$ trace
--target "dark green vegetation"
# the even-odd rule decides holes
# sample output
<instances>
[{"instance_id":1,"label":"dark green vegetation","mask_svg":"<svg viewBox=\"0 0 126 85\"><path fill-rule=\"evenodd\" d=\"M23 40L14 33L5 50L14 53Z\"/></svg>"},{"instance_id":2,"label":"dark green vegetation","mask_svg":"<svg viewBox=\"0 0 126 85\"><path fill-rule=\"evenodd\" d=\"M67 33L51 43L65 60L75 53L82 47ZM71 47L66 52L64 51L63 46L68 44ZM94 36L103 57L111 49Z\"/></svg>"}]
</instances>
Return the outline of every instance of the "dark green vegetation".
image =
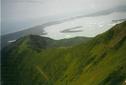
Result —
<instances>
[{"instance_id":1,"label":"dark green vegetation","mask_svg":"<svg viewBox=\"0 0 126 85\"><path fill-rule=\"evenodd\" d=\"M40 38L42 37L32 35L27 37L22 38L18 40L14 43L6 48L2 50L2 81L3 85L125 85L126 77L126 22L117 25L112 28L106 32L97 36L94 38L88 41L79 44L74 46L66 47L68 45L64 44L67 40L64 42L58 41L58 43L54 42L51 42L54 40L47 38Z\"/></svg>"}]
</instances>

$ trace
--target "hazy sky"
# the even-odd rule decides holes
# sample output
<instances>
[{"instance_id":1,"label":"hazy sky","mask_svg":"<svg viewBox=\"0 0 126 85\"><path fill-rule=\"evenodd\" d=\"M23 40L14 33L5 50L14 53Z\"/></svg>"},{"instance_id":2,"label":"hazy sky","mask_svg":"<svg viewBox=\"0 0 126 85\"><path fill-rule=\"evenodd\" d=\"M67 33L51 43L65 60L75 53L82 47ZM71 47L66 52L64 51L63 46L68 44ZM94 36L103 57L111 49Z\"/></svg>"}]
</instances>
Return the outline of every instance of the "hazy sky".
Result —
<instances>
[{"instance_id":1,"label":"hazy sky","mask_svg":"<svg viewBox=\"0 0 126 85\"><path fill-rule=\"evenodd\" d=\"M48 20L53 19L55 20L59 15L59 19L62 15L66 16L79 15L79 14L86 15L91 14L91 16L93 16L92 14L97 15L97 13L99 13L98 15L99 17L99 14L105 14L116 11L119 12L126 12L126 0L2 0L2 5L1 3L2 11L2 34L6 34L7 33L16 31L21 30L23 29L37 24L44 23L44 21L50 21ZM103 10L109 10L107 11L103 11L106 13L102 13L102 11ZM101 13L98 12L101 11ZM96 11L96 14L95 13Z\"/></svg>"}]
</instances>

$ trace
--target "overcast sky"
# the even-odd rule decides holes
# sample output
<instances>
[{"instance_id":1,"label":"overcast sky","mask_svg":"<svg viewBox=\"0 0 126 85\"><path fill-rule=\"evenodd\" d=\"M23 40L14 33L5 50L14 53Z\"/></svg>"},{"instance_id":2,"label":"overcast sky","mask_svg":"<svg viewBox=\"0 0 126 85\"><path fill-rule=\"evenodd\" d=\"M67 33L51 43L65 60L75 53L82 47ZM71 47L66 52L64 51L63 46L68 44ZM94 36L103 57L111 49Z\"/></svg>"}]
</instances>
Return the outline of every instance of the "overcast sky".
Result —
<instances>
[{"instance_id":1,"label":"overcast sky","mask_svg":"<svg viewBox=\"0 0 126 85\"><path fill-rule=\"evenodd\" d=\"M61 17L62 15L66 16L79 15L88 15L92 16L101 14L105 14L110 13L114 11L121 12L126 12L126 0L2 0L2 34L6 34L7 33L16 31L21 30L24 28L26 28L33 25L42 23L47 20L47 21L50 20L50 17L55 16L56 18L59 16ZM109 11L104 11L104 10L108 10ZM103 12L105 13L102 13ZM98 13L100 14L97 14ZM93 14L95 15L92 15Z\"/></svg>"}]
</instances>

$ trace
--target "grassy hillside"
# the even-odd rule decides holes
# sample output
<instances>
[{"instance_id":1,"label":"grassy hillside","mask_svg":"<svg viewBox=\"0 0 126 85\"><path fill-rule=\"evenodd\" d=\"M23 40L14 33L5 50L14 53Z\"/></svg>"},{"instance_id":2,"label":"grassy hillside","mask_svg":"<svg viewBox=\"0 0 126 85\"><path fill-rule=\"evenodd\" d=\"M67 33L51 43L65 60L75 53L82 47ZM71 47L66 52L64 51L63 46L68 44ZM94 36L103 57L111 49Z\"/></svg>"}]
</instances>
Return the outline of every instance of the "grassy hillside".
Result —
<instances>
[{"instance_id":1,"label":"grassy hillside","mask_svg":"<svg viewBox=\"0 0 126 85\"><path fill-rule=\"evenodd\" d=\"M45 41L32 38L28 38L24 38L20 39L2 51L2 81L3 85L125 85L126 77L126 26L126 22L117 25L112 28L106 32L97 36L89 41L85 43L81 43L78 45L70 47L64 47L62 46L54 48L50 47L52 46L56 46L51 44L47 45L46 39ZM52 40L47 40L52 42ZM33 42L36 41L38 42Z\"/></svg>"}]
</instances>

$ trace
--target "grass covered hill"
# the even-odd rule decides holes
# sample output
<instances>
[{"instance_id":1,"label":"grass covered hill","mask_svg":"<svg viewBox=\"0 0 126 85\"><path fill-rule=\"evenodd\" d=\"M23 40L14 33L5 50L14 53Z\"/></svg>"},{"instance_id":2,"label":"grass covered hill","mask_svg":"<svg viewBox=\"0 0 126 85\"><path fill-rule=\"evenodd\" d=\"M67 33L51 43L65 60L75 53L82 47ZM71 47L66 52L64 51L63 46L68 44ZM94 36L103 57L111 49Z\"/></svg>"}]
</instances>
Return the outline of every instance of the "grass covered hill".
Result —
<instances>
[{"instance_id":1,"label":"grass covered hill","mask_svg":"<svg viewBox=\"0 0 126 85\"><path fill-rule=\"evenodd\" d=\"M65 44L63 43L69 40L63 41L55 41L51 39L47 38L40 38L42 37L31 35L33 36L24 37L18 40L2 50L2 67L1 65L2 71L2 84L5 85L126 85L126 22L125 22L118 24L106 32L86 41L80 41L83 43L77 42L76 44L69 46L68 48L66 42ZM71 43L70 41L69 44Z\"/></svg>"}]
</instances>

